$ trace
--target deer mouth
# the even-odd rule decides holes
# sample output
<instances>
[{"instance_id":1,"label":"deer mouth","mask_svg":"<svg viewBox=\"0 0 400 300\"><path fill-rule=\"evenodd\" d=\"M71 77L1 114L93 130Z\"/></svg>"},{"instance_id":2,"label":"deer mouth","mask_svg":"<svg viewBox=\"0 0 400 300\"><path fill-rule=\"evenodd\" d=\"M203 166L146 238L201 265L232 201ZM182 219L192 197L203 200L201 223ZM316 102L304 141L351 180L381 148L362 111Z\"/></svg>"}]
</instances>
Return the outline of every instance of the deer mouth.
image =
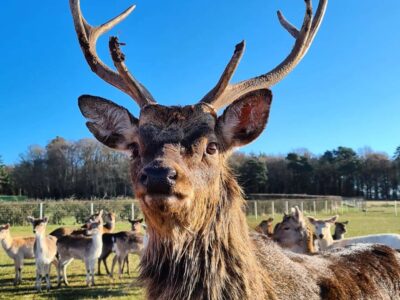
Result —
<instances>
[{"instance_id":1,"label":"deer mouth","mask_svg":"<svg viewBox=\"0 0 400 300\"><path fill-rule=\"evenodd\" d=\"M142 202L147 209L163 214L175 213L181 210L184 206L188 205L189 201L189 196L178 193L164 194L155 194L146 194L141 197Z\"/></svg>"}]
</instances>

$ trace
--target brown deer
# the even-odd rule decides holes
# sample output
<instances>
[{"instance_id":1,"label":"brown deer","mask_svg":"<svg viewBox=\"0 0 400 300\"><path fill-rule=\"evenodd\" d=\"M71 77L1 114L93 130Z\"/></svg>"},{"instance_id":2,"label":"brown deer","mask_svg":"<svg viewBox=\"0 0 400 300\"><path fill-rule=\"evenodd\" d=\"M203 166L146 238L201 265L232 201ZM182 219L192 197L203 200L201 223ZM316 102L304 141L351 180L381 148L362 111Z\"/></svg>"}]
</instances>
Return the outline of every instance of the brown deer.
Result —
<instances>
[{"instance_id":1,"label":"brown deer","mask_svg":"<svg viewBox=\"0 0 400 300\"><path fill-rule=\"evenodd\" d=\"M70 0L70 4L78 39L86 60L93 71L104 80L131 96L140 105L140 115L137 119L124 108L108 100L99 97L84 95L79 98L79 108L88 121L87 126L94 136L105 145L128 154L131 159L130 169L135 192L146 220L148 240L140 264L140 280L144 284L148 299L379 299L392 299L400 297L400 258L394 250L381 245L361 246L355 249L319 256L300 255L286 251L264 236L258 234L250 235L243 208L245 203L239 186L227 164L227 159L234 148L248 144L257 138L265 128L269 113L272 97L269 88L291 72L307 52L314 38L326 9L327 1L321 0L314 16L310 0L305 1L306 8L302 27L299 31L279 13L279 21L296 39L295 45L286 59L270 72L235 84L229 84L244 50L244 42L239 44L216 86L197 104L180 107L159 105L144 86L129 73L117 38L111 37L109 45L116 72L103 63L96 53L96 43L99 36L127 17L134 7L130 8L112 20L98 27L92 27L82 16L78 0ZM223 113L219 117L217 110L227 105Z\"/></svg>"},{"instance_id":2,"label":"brown deer","mask_svg":"<svg viewBox=\"0 0 400 300\"><path fill-rule=\"evenodd\" d=\"M108 267L106 261L110 254L115 251L114 246L117 240L121 239L125 239L130 233L130 232L126 231L122 231L115 233L104 233L102 238L103 244L102 252L98 260L98 275L101 275L101 262L103 262L107 275L111 275ZM141 225L144 219L140 219L134 220L128 219L131 225L131 229L131 233L139 234L140 234L142 226ZM124 263L127 267L127 272L129 275L129 260L127 255ZM123 266L122 269L123 272Z\"/></svg>"},{"instance_id":3,"label":"brown deer","mask_svg":"<svg viewBox=\"0 0 400 300\"><path fill-rule=\"evenodd\" d=\"M268 237L272 237L273 235L274 230L273 223L274 219L273 218L269 218L266 220L262 220L259 225L256 226L255 229L258 233L261 233L268 236Z\"/></svg>"},{"instance_id":4,"label":"brown deer","mask_svg":"<svg viewBox=\"0 0 400 300\"><path fill-rule=\"evenodd\" d=\"M335 224L334 234L332 236L333 240L339 240L344 239L344 235L347 231L347 226L349 222L350 221L346 221L340 222L337 221L333 224Z\"/></svg>"},{"instance_id":5,"label":"brown deer","mask_svg":"<svg viewBox=\"0 0 400 300\"><path fill-rule=\"evenodd\" d=\"M4 225L0 225L0 241L4 250L10 258L14 260L15 274L14 285L19 285L22 281L22 270L25 259L34 259L34 249L35 237L18 237L12 238L10 231L10 224L6 224Z\"/></svg>"},{"instance_id":6,"label":"brown deer","mask_svg":"<svg viewBox=\"0 0 400 300\"><path fill-rule=\"evenodd\" d=\"M50 233L50 235L54 236L59 239L63 236L70 235L86 235L87 229L89 226L90 221L95 219L98 215L98 213L95 213L87 218L85 222L86 223L81 226L81 228L77 229L65 227L61 227L57 228ZM105 223L103 226L103 232L106 233L110 233L114 231L115 229L116 216L114 212L110 212L110 213L105 214Z\"/></svg>"},{"instance_id":7,"label":"brown deer","mask_svg":"<svg viewBox=\"0 0 400 300\"><path fill-rule=\"evenodd\" d=\"M35 286L37 291L41 292L42 277L45 276L46 282L46 286L48 292L51 288L50 277L50 268L52 263L57 266L57 260L56 256L57 252L57 238L51 235L46 235L46 228L48 221L47 217L37 219L33 217L29 216L28 219L33 227L33 232L35 235L35 240L34 249L36 269L36 281Z\"/></svg>"},{"instance_id":8,"label":"brown deer","mask_svg":"<svg viewBox=\"0 0 400 300\"><path fill-rule=\"evenodd\" d=\"M283 220L275 226L273 234L273 240L277 242L281 247L285 248L297 253L308 254L315 254L318 250L316 244L317 239L303 214L296 205L292 210L290 214L284 214Z\"/></svg>"}]
</instances>

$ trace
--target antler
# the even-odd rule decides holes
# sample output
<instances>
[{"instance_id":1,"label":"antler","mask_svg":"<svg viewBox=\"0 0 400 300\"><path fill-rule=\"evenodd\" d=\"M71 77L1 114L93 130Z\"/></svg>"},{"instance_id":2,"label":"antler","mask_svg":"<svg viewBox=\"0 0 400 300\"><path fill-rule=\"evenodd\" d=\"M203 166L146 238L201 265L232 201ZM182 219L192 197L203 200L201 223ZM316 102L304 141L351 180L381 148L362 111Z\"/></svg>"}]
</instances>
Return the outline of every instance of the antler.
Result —
<instances>
[{"instance_id":1,"label":"antler","mask_svg":"<svg viewBox=\"0 0 400 300\"><path fill-rule=\"evenodd\" d=\"M111 37L109 46L114 63L117 69L118 73L112 70L106 65L101 60L97 55L96 46L97 41L100 36L111 29L116 25L122 21L134 10L135 6L133 5L116 17L101 25L96 27L90 26L83 16L80 7L80 0L70 0L70 6L78 39L85 58L91 69L95 73L101 78L130 96L134 99L141 108L148 104L157 103L144 86L130 74L124 62L125 56L120 50L119 46L121 45L116 37Z\"/></svg>"},{"instance_id":2,"label":"antler","mask_svg":"<svg viewBox=\"0 0 400 300\"><path fill-rule=\"evenodd\" d=\"M280 23L296 40L293 48L288 56L277 66L269 72L256 77L233 84L228 84L241 58L244 48L244 42L237 45L234 53L226 68L217 84L200 102L204 102L212 105L217 109L222 107L230 103L247 93L255 90L268 88L280 81L294 69L304 56L308 50L315 36L322 21L327 5L328 0L320 0L315 16L313 18L311 0L305 0L306 10L302 26L300 31L294 26L287 21L280 11L277 12Z\"/></svg>"}]
</instances>

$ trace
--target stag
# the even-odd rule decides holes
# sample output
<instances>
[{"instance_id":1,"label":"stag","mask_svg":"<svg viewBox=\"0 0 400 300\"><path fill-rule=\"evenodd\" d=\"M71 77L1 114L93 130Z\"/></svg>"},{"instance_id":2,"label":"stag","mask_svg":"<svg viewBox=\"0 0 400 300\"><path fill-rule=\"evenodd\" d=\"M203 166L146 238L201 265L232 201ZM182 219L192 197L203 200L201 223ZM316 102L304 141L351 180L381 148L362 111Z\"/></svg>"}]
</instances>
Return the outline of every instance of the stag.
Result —
<instances>
[{"instance_id":1,"label":"stag","mask_svg":"<svg viewBox=\"0 0 400 300\"><path fill-rule=\"evenodd\" d=\"M103 63L96 53L96 43L99 37L129 15L135 7L130 7L120 15L98 27L92 26L83 18L78 0L69 0L79 42L87 63L98 76L132 97L140 107L140 115L137 119L126 109L108 100L99 97L84 95L78 101L81 112L87 119L87 127L98 140L110 148L126 152L131 158L130 166L132 182L148 226L148 242L140 262L140 279L144 286L149 299L385 299L400 298L400 267L398 253L382 245L363 246L350 250L318 256L299 255L284 250L263 235L250 235L243 208L245 203L239 186L227 164L227 159L234 148L248 144L257 138L265 128L271 106L272 94L269 88L280 81L296 67L308 50L317 32L326 9L327 1L321 0L314 15L310 0L305 1L306 8L301 30L290 24L279 11L280 24L295 38L294 47L286 58L271 71L254 78L234 84L230 81L243 53L245 46L244 42L238 44L219 81L197 104L180 107L158 105L147 89L129 72L117 37L110 37L109 46L115 71ZM216 111L226 106L224 112L219 116Z\"/></svg>"}]
</instances>

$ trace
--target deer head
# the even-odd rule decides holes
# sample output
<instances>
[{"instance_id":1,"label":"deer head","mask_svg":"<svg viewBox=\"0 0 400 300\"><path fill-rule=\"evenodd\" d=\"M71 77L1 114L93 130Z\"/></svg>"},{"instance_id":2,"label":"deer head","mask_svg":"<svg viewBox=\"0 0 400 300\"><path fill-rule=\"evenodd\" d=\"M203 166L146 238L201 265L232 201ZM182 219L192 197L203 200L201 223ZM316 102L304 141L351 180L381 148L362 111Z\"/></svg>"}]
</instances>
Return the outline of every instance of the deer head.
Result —
<instances>
[{"instance_id":1,"label":"deer head","mask_svg":"<svg viewBox=\"0 0 400 300\"><path fill-rule=\"evenodd\" d=\"M32 224L33 228L33 233L40 236L41 235L45 233L46 228L48 221L48 217L40 218L35 218L31 216L28 216L27 218L30 223Z\"/></svg>"},{"instance_id":2,"label":"deer head","mask_svg":"<svg viewBox=\"0 0 400 300\"><path fill-rule=\"evenodd\" d=\"M278 18L283 27L296 39L293 49L287 57L271 71L259 76L234 84L229 83L246 47L244 41L238 44L220 79L214 88L196 104L180 107L173 106L169 107L158 104L144 86L130 74L125 64L125 57L120 48L120 44L115 36L110 38L109 47L116 72L106 66L96 54L96 44L98 37L126 18L133 11L134 5L118 16L101 26L93 27L83 17L80 8L79 0L69 0L79 42L86 60L93 72L106 81L132 97L140 107L140 117L135 117L126 109L108 100L98 97L87 95L79 96L79 106L82 113L87 119L87 127L98 140L107 146L126 153L130 156L132 181L136 196L139 200L148 225L160 236L168 237L179 231L198 232L203 230L207 219L220 213L221 205L221 194L229 194L228 185L240 192L234 179L232 179L226 162L229 155L235 147L243 146L255 140L263 131L268 119L272 98L270 87L278 82L293 70L308 50L318 29L326 8L326 0L321 0L314 17L310 0L305 1L306 9L302 27L299 31L278 12ZM226 107L222 114L218 117L217 110ZM223 205L232 206L232 202Z\"/></svg>"}]
</instances>

